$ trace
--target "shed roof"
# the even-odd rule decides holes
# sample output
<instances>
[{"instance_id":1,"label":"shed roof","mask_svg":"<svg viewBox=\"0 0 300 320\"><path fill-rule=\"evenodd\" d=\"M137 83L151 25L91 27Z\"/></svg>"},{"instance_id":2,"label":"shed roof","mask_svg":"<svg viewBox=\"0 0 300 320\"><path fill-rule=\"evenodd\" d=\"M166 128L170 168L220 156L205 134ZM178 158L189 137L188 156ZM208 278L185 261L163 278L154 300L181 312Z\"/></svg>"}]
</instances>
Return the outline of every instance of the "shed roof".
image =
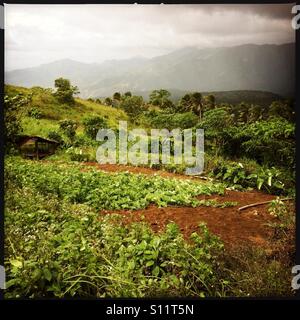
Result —
<instances>
[{"instance_id":1,"label":"shed roof","mask_svg":"<svg viewBox=\"0 0 300 320\"><path fill-rule=\"evenodd\" d=\"M51 144L60 144L56 141L51 139L48 139L38 136L20 135L17 139L17 144L20 145L21 145L31 140L34 141L43 142Z\"/></svg>"}]
</instances>

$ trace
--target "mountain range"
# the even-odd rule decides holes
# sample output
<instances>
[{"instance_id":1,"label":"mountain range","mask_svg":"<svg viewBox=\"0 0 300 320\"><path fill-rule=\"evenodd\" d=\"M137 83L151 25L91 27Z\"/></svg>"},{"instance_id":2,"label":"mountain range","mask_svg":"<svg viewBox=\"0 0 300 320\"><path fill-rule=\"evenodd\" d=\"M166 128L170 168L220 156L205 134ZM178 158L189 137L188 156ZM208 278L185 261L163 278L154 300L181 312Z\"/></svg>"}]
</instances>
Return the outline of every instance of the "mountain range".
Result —
<instances>
[{"instance_id":1,"label":"mountain range","mask_svg":"<svg viewBox=\"0 0 300 320\"><path fill-rule=\"evenodd\" d=\"M191 91L209 92L216 91L251 90L268 91L279 95L293 97L295 90L295 43L289 43L280 45L261 45L249 44L237 46L201 49L193 47L188 47L163 55L152 58L136 57L124 60L108 60L102 63L84 63L68 59L61 60L35 67L5 72L5 83L28 87L36 86L53 87L55 78L62 77L70 79L71 83L78 86L81 98L110 96L117 91L122 92L129 91L139 94L162 88L167 90L184 92Z\"/></svg>"}]
</instances>

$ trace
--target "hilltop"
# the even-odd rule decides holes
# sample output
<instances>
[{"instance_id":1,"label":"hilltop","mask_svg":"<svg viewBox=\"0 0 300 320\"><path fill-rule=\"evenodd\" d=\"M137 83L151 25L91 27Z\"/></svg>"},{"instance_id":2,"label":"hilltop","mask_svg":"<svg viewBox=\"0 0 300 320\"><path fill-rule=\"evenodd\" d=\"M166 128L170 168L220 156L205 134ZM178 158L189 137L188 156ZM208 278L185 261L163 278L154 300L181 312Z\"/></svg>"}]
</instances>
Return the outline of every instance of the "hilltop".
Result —
<instances>
[{"instance_id":1,"label":"hilltop","mask_svg":"<svg viewBox=\"0 0 300 320\"><path fill-rule=\"evenodd\" d=\"M118 126L118 120L126 120L127 116L124 111L115 108L79 98L75 98L75 105L71 106L64 104L59 104L51 93L51 89L47 89L39 87L28 88L6 85L5 88L5 94L10 95L14 95L21 93L28 95L32 95L32 99L28 107L28 111L33 108L39 111L41 115L38 119L29 116L25 113L22 119L22 125L24 130L24 134L33 135L38 135L43 137L47 137L48 131L57 130L59 120L68 119L76 121L79 125L78 132L82 131L82 121L86 116L93 115L98 115L107 119L108 125L113 128Z\"/></svg>"}]
</instances>

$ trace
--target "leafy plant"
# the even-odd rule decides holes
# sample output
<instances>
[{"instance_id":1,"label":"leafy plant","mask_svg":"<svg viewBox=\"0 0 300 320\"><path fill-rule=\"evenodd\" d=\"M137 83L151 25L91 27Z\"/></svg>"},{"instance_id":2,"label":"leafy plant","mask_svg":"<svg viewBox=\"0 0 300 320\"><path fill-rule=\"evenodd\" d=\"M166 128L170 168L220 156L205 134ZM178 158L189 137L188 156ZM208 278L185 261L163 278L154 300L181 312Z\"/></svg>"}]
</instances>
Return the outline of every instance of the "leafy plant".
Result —
<instances>
[{"instance_id":1,"label":"leafy plant","mask_svg":"<svg viewBox=\"0 0 300 320\"><path fill-rule=\"evenodd\" d=\"M278 218L282 217L283 216L287 213L287 208L284 202L278 197L270 203L268 210L270 214Z\"/></svg>"},{"instance_id":2,"label":"leafy plant","mask_svg":"<svg viewBox=\"0 0 300 320\"><path fill-rule=\"evenodd\" d=\"M67 153L69 154L70 158L71 161L86 162L90 161L90 155L88 153L84 153L81 149L70 147L69 149L68 147Z\"/></svg>"},{"instance_id":3,"label":"leafy plant","mask_svg":"<svg viewBox=\"0 0 300 320\"><path fill-rule=\"evenodd\" d=\"M71 140L71 142L73 141L76 134L76 130L78 126L76 122L74 120L70 120L66 119L67 120L60 120L59 123L59 127L62 132Z\"/></svg>"},{"instance_id":4,"label":"leafy plant","mask_svg":"<svg viewBox=\"0 0 300 320\"><path fill-rule=\"evenodd\" d=\"M28 109L27 115L32 118L37 119L43 118L42 117L43 114L42 113L38 108L34 107L32 108L29 110Z\"/></svg>"},{"instance_id":5,"label":"leafy plant","mask_svg":"<svg viewBox=\"0 0 300 320\"><path fill-rule=\"evenodd\" d=\"M57 165L57 164L22 161L15 160L15 162L7 161L7 170L12 178L19 184L32 188L45 195L50 194L56 195L63 199L76 203L85 203L97 209L141 209L147 207L150 203L154 203L161 207L169 205L182 205L195 206L199 205L199 201L195 197L199 195L224 194L224 187L220 184L204 183L185 180L169 179L156 176L149 177L141 174L137 175L128 173L121 173L107 174L97 170L92 167L87 171L82 171L79 166L63 165Z\"/></svg>"},{"instance_id":6,"label":"leafy plant","mask_svg":"<svg viewBox=\"0 0 300 320\"><path fill-rule=\"evenodd\" d=\"M186 296L199 296L214 295L219 281L215 276L218 255L223 249L223 245L217 237L211 234L205 225L200 225L198 230L192 234L189 242L185 241L176 224L168 224L165 231L156 235L147 224L141 223L126 225L122 222L120 216L112 216L99 217L98 213L88 206L63 200L54 194L43 195L28 187L18 187L10 177L7 184L5 221L6 231L5 245L6 251L5 265L7 272L7 289L5 293L7 298L74 297L117 297ZM14 195L9 191L14 188Z\"/></svg>"},{"instance_id":7,"label":"leafy plant","mask_svg":"<svg viewBox=\"0 0 300 320\"><path fill-rule=\"evenodd\" d=\"M216 166L212 171L210 175L222 180L230 185L233 184L233 186L241 186L247 188L255 188L259 190L263 190L269 193L282 193L286 192L285 185L283 181L286 180L283 172L278 169L274 167L270 168L259 167L254 171L250 171L245 168L242 163L224 162Z\"/></svg>"}]
</instances>

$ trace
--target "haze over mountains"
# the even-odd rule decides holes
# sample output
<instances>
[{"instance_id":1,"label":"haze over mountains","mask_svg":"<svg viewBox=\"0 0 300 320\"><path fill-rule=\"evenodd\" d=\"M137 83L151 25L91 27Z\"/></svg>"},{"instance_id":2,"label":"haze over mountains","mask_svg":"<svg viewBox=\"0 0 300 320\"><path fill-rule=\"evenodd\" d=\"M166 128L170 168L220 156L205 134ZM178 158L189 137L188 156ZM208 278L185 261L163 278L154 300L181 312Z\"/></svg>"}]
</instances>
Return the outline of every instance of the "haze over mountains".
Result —
<instances>
[{"instance_id":1,"label":"haze over mountains","mask_svg":"<svg viewBox=\"0 0 300 320\"><path fill-rule=\"evenodd\" d=\"M110 96L117 91L123 92L128 91L139 93L161 88L171 90L208 92L215 91L250 90L269 91L284 96L293 96L295 88L295 47L294 43L279 45L256 45L252 44L229 47L198 49L194 47L185 48L165 55L152 58L135 57L127 60L111 60L98 64L89 64L67 59L61 60L31 68L10 71L5 73L5 83L29 87L35 86L52 87L56 78L61 77L70 79L71 83L79 87L81 98Z\"/></svg>"}]
</instances>

